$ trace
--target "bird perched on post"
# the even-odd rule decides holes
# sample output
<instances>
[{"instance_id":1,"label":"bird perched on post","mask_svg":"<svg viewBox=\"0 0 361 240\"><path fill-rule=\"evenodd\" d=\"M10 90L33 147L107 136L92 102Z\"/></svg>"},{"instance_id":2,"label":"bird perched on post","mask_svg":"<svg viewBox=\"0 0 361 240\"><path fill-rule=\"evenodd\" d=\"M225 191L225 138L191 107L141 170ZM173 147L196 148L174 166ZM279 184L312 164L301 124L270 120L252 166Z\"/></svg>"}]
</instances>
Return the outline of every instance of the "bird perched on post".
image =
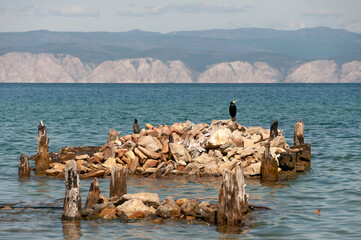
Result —
<instances>
[{"instance_id":1,"label":"bird perched on post","mask_svg":"<svg viewBox=\"0 0 361 240\"><path fill-rule=\"evenodd\" d=\"M237 100L233 101L230 102L229 111L232 121L236 121L236 118L237 108L235 104L237 101Z\"/></svg>"},{"instance_id":2,"label":"bird perched on post","mask_svg":"<svg viewBox=\"0 0 361 240\"><path fill-rule=\"evenodd\" d=\"M139 134L140 133L140 129L137 119L134 119L133 129L134 133L135 134Z\"/></svg>"}]
</instances>

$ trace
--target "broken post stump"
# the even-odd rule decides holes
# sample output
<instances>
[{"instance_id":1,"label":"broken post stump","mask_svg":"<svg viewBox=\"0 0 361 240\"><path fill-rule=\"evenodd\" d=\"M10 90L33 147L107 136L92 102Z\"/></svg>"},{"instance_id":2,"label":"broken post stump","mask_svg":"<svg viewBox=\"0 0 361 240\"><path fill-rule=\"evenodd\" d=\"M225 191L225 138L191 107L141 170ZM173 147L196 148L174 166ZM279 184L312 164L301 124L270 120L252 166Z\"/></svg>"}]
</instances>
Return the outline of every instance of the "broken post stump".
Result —
<instances>
[{"instance_id":1,"label":"broken post stump","mask_svg":"<svg viewBox=\"0 0 361 240\"><path fill-rule=\"evenodd\" d=\"M31 173L31 168L29 164L29 162L25 154L21 154L19 161L19 165L18 176L21 177L30 177Z\"/></svg>"},{"instance_id":2,"label":"broken post stump","mask_svg":"<svg viewBox=\"0 0 361 240\"><path fill-rule=\"evenodd\" d=\"M45 170L49 169L50 161L50 155L48 151L48 148L49 140L47 137L47 131L45 125L44 126L42 119L39 124L38 127L37 150L37 154L35 158L35 173L38 175L45 175Z\"/></svg>"},{"instance_id":3,"label":"broken post stump","mask_svg":"<svg viewBox=\"0 0 361 240\"><path fill-rule=\"evenodd\" d=\"M48 148L49 140L47 137L47 131L46 127L41 119L39 126L38 124L38 130L37 147L37 152L40 153L48 153Z\"/></svg>"},{"instance_id":4,"label":"broken post stump","mask_svg":"<svg viewBox=\"0 0 361 240\"><path fill-rule=\"evenodd\" d=\"M278 120L274 120L274 121L271 126L270 129L270 141L278 136Z\"/></svg>"},{"instance_id":5,"label":"broken post stump","mask_svg":"<svg viewBox=\"0 0 361 240\"><path fill-rule=\"evenodd\" d=\"M92 183L91 183L87 199L85 205L84 209L91 208L96 204L98 203L100 194L100 189L99 187L97 178L93 178Z\"/></svg>"},{"instance_id":6,"label":"broken post stump","mask_svg":"<svg viewBox=\"0 0 361 240\"><path fill-rule=\"evenodd\" d=\"M278 164L276 160L274 159L273 158L270 152L270 143L268 142L266 149L263 155L262 154L261 165L261 180L272 181L273 181L278 179Z\"/></svg>"},{"instance_id":7,"label":"broken post stump","mask_svg":"<svg viewBox=\"0 0 361 240\"><path fill-rule=\"evenodd\" d=\"M66 190L64 200L63 209L62 220L77 220L81 219L81 199L80 184L79 175L77 169L77 165L76 161L72 160L66 163L65 170L65 186Z\"/></svg>"},{"instance_id":8,"label":"broken post stump","mask_svg":"<svg viewBox=\"0 0 361 240\"><path fill-rule=\"evenodd\" d=\"M110 199L111 197L115 197L119 198L125 194L127 193L127 169L125 168L116 166L112 168L111 172L110 191Z\"/></svg>"},{"instance_id":9,"label":"broken post stump","mask_svg":"<svg viewBox=\"0 0 361 240\"><path fill-rule=\"evenodd\" d=\"M108 133L108 143L113 141L121 139L120 138L120 133L117 131L113 129L111 129Z\"/></svg>"},{"instance_id":10,"label":"broken post stump","mask_svg":"<svg viewBox=\"0 0 361 240\"><path fill-rule=\"evenodd\" d=\"M299 122L296 123L294 127L294 146L300 145L304 144L304 124L302 120L300 118Z\"/></svg>"},{"instance_id":11,"label":"broken post stump","mask_svg":"<svg viewBox=\"0 0 361 240\"><path fill-rule=\"evenodd\" d=\"M245 182L242 167L237 166L235 170L231 171L226 169L223 170L223 176L222 185L220 189L219 196L219 205L217 213L217 228L221 227L227 229L235 227L240 227L242 223L243 219L242 214L248 211L248 205L247 196L245 192Z\"/></svg>"}]
</instances>

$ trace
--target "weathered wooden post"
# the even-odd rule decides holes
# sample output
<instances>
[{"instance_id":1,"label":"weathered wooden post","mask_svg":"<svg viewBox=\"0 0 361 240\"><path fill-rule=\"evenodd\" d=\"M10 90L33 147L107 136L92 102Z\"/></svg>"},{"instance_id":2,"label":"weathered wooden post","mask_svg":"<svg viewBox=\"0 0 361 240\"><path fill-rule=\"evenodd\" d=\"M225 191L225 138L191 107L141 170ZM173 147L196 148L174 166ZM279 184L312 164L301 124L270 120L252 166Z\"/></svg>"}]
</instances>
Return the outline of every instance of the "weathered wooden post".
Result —
<instances>
[{"instance_id":1,"label":"weathered wooden post","mask_svg":"<svg viewBox=\"0 0 361 240\"><path fill-rule=\"evenodd\" d=\"M47 131L45 125L44 126L42 119L38 127L37 149L37 154L35 158L35 173L39 175L43 175L48 168L49 170L50 160L50 155L48 151L48 148L49 140L47 137Z\"/></svg>"},{"instance_id":2,"label":"weathered wooden post","mask_svg":"<svg viewBox=\"0 0 361 240\"><path fill-rule=\"evenodd\" d=\"M226 169L223 170L223 179L219 194L219 205L217 213L217 229L222 231L225 227L225 231L226 230L233 227L240 227L242 223L243 218L242 213L248 212L248 205L247 196L245 190L245 183L243 171L241 167L237 166L235 170L233 171Z\"/></svg>"},{"instance_id":3,"label":"weathered wooden post","mask_svg":"<svg viewBox=\"0 0 361 240\"><path fill-rule=\"evenodd\" d=\"M270 152L270 142L268 142L266 149L262 157L261 162L261 180L272 181L277 180L278 178L278 164L276 160L274 159L273 158Z\"/></svg>"},{"instance_id":4,"label":"weathered wooden post","mask_svg":"<svg viewBox=\"0 0 361 240\"><path fill-rule=\"evenodd\" d=\"M65 171L65 186L66 190L64 200L63 209L62 220L77 220L81 219L81 201L80 182L78 173L77 169L77 165L76 161L72 160L66 162Z\"/></svg>"},{"instance_id":5,"label":"weathered wooden post","mask_svg":"<svg viewBox=\"0 0 361 240\"><path fill-rule=\"evenodd\" d=\"M108 143L113 141L121 139L120 138L120 133L117 131L113 129L111 129L108 133Z\"/></svg>"},{"instance_id":6,"label":"weathered wooden post","mask_svg":"<svg viewBox=\"0 0 361 240\"><path fill-rule=\"evenodd\" d=\"M270 141L278 136L278 120L274 120L274 121L271 126L270 129Z\"/></svg>"},{"instance_id":7,"label":"weathered wooden post","mask_svg":"<svg viewBox=\"0 0 361 240\"><path fill-rule=\"evenodd\" d=\"M92 183L91 183L87 199L85 205L84 209L91 208L96 204L98 203L100 194L100 189L99 187L97 178L93 178Z\"/></svg>"},{"instance_id":8,"label":"weathered wooden post","mask_svg":"<svg viewBox=\"0 0 361 240\"><path fill-rule=\"evenodd\" d=\"M19 161L19 165L18 176L21 177L30 177L31 173L31 168L29 164L29 162L25 154L21 154Z\"/></svg>"},{"instance_id":9,"label":"weathered wooden post","mask_svg":"<svg viewBox=\"0 0 361 240\"><path fill-rule=\"evenodd\" d=\"M294 127L294 146L299 145L305 144L304 143L304 124L302 120L300 118L299 122L296 123Z\"/></svg>"},{"instance_id":10,"label":"weathered wooden post","mask_svg":"<svg viewBox=\"0 0 361 240\"><path fill-rule=\"evenodd\" d=\"M110 199L111 197L115 197L119 198L125 194L127 193L127 169L125 168L116 166L112 168L111 172L110 191Z\"/></svg>"}]
</instances>

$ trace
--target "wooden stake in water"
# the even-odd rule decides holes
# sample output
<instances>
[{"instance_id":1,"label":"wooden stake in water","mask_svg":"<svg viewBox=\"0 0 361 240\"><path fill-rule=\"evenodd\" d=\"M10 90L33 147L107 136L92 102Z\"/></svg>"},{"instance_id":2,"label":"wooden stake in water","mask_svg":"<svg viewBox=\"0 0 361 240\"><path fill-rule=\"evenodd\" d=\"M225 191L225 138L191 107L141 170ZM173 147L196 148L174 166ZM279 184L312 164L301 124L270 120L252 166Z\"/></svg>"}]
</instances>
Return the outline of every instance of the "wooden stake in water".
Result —
<instances>
[{"instance_id":1,"label":"wooden stake in water","mask_svg":"<svg viewBox=\"0 0 361 240\"><path fill-rule=\"evenodd\" d=\"M248 212L248 205L247 196L245 190L245 183L243 171L241 167L237 166L235 170L231 171L226 169L223 170L223 179L221 188L219 194L219 207L217 213L217 227L237 227L241 226L243 218L242 213Z\"/></svg>"},{"instance_id":2,"label":"wooden stake in water","mask_svg":"<svg viewBox=\"0 0 361 240\"><path fill-rule=\"evenodd\" d=\"M278 164L276 160L274 159L273 158L270 152L270 144L268 141L268 143L265 150L261 160L261 180L272 181L274 181L278 179Z\"/></svg>"},{"instance_id":3,"label":"wooden stake in water","mask_svg":"<svg viewBox=\"0 0 361 240\"><path fill-rule=\"evenodd\" d=\"M76 161L72 160L66 163L65 172L65 188L66 190L64 200L63 209L62 220L77 220L81 219L81 201L80 182L78 173L77 169L77 165Z\"/></svg>"},{"instance_id":4,"label":"wooden stake in water","mask_svg":"<svg viewBox=\"0 0 361 240\"><path fill-rule=\"evenodd\" d=\"M48 152L48 148L49 140L47 137L47 131L45 125L44 126L42 119L38 127L37 149L37 154L35 158L35 173L38 175L44 175L46 170L49 169L50 161L50 155Z\"/></svg>"},{"instance_id":5,"label":"wooden stake in water","mask_svg":"<svg viewBox=\"0 0 361 240\"><path fill-rule=\"evenodd\" d=\"M25 154L21 154L19 161L19 167L18 176L21 177L30 177L31 172L31 168L29 164L29 162Z\"/></svg>"},{"instance_id":6,"label":"wooden stake in water","mask_svg":"<svg viewBox=\"0 0 361 240\"><path fill-rule=\"evenodd\" d=\"M300 145L304 144L304 124L302 120L300 118L299 122L296 123L294 127L294 146Z\"/></svg>"},{"instance_id":7,"label":"wooden stake in water","mask_svg":"<svg viewBox=\"0 0 361 240\"><path fill-rule=\"evenodd\" d=\"M127 169L122 167L113 167L111 171L110 191L110 197L115 197L119 198L122 196L127 193Z\"/></svg>"},{"instance_id":8,"label":"wooden stake in water","mask_svg":"<svg viewBox=\"0 0 361 240\"><path fill-rule=\"evenodd\" d=\"M97 178L93 178L92 183L91 183L87 199L85 205L84 209L91 208L96 204L98 203L100 194L100 189L99 187Z\"/></svg>"}]
</instances>

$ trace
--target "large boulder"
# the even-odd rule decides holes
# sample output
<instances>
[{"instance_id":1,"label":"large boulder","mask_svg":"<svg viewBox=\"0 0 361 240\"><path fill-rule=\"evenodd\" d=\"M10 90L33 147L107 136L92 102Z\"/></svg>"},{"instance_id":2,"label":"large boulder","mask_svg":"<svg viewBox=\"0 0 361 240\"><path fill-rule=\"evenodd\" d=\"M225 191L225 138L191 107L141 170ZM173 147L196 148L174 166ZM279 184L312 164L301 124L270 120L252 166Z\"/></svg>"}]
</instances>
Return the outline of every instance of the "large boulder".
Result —
<instances>
[{"instance_id":1,"label":"large boulder","mask_svg":"<svg viewBox=\"0 0 361 240\"><path fill-rule=\"evenodd\" d=\"M223 145L228 144L232 144L232 133L230 129L228 128L220 128L214 132L210 137L206 144L206 148L210 149L213 148L218 148Z\"/></svg>"},{"instance_id":2,"label":"large boulder","mask_svg":"<svg viewBox=\"0 0 361 240\"><path fill-rule=\"evenodd\" d=\"M177 163L178 163L181 161L183 161L187 163L191 161L191 156L188 151L183 145L176 143L169 143L169 147L170 151L174 158Z\"/></svg>"},{"instance_id":3,"label":"large boulder","mask_svg":"<svg viewBox=\"0 0 361 240\"><path fill-rule=\"evenodd\" d=\"M120 205L127 201L134 199L137 199L142 201L143 203L153 205L159 205L160 203L159 196L157 193L141 192L142 193L130 194L125 194L114 204L116 205Z\"/></svg>"},{"instance_id":4,"label":"large boulder","mask_svg":"<svg viewBox=\"0 0 361 240\"><path fill-rule=\"evenodd\" d=\"M149 136L141 136L143 137L139 138L138 145L139 145L150 150L154 152L157 152L162 149L162 145L159 140L155 137Z\"/></svg>"},{"instance_id":5,"label":"large boulder","mask_svg":"<svg viewBox=\"0 0 361 240\"><path fill-rule=\"evenodd\" d=\"M117 205L117 210L121 212L123 212L130 218L136 218L136 216L140 216L145 217L151 214L153 214L155 213L155 209L153 207L149 207L144 204L142 200L138 199L132 199L128 201L127 201L122 204L118 206Z\"/></svg>"},{"instance_id":6,"label":"large boulder","mask_svg":"<svg viewBox=\"0 0 361 240\"><path fill-rule=\"evenodd\" d=\"M167 197L167 199L163 201L161 205L159 207L156 212L156 216L157 215L163 218L167 218L174 217L180 215L181 209L177 204L171 197Z\"/></svg>"}]
</instances>

